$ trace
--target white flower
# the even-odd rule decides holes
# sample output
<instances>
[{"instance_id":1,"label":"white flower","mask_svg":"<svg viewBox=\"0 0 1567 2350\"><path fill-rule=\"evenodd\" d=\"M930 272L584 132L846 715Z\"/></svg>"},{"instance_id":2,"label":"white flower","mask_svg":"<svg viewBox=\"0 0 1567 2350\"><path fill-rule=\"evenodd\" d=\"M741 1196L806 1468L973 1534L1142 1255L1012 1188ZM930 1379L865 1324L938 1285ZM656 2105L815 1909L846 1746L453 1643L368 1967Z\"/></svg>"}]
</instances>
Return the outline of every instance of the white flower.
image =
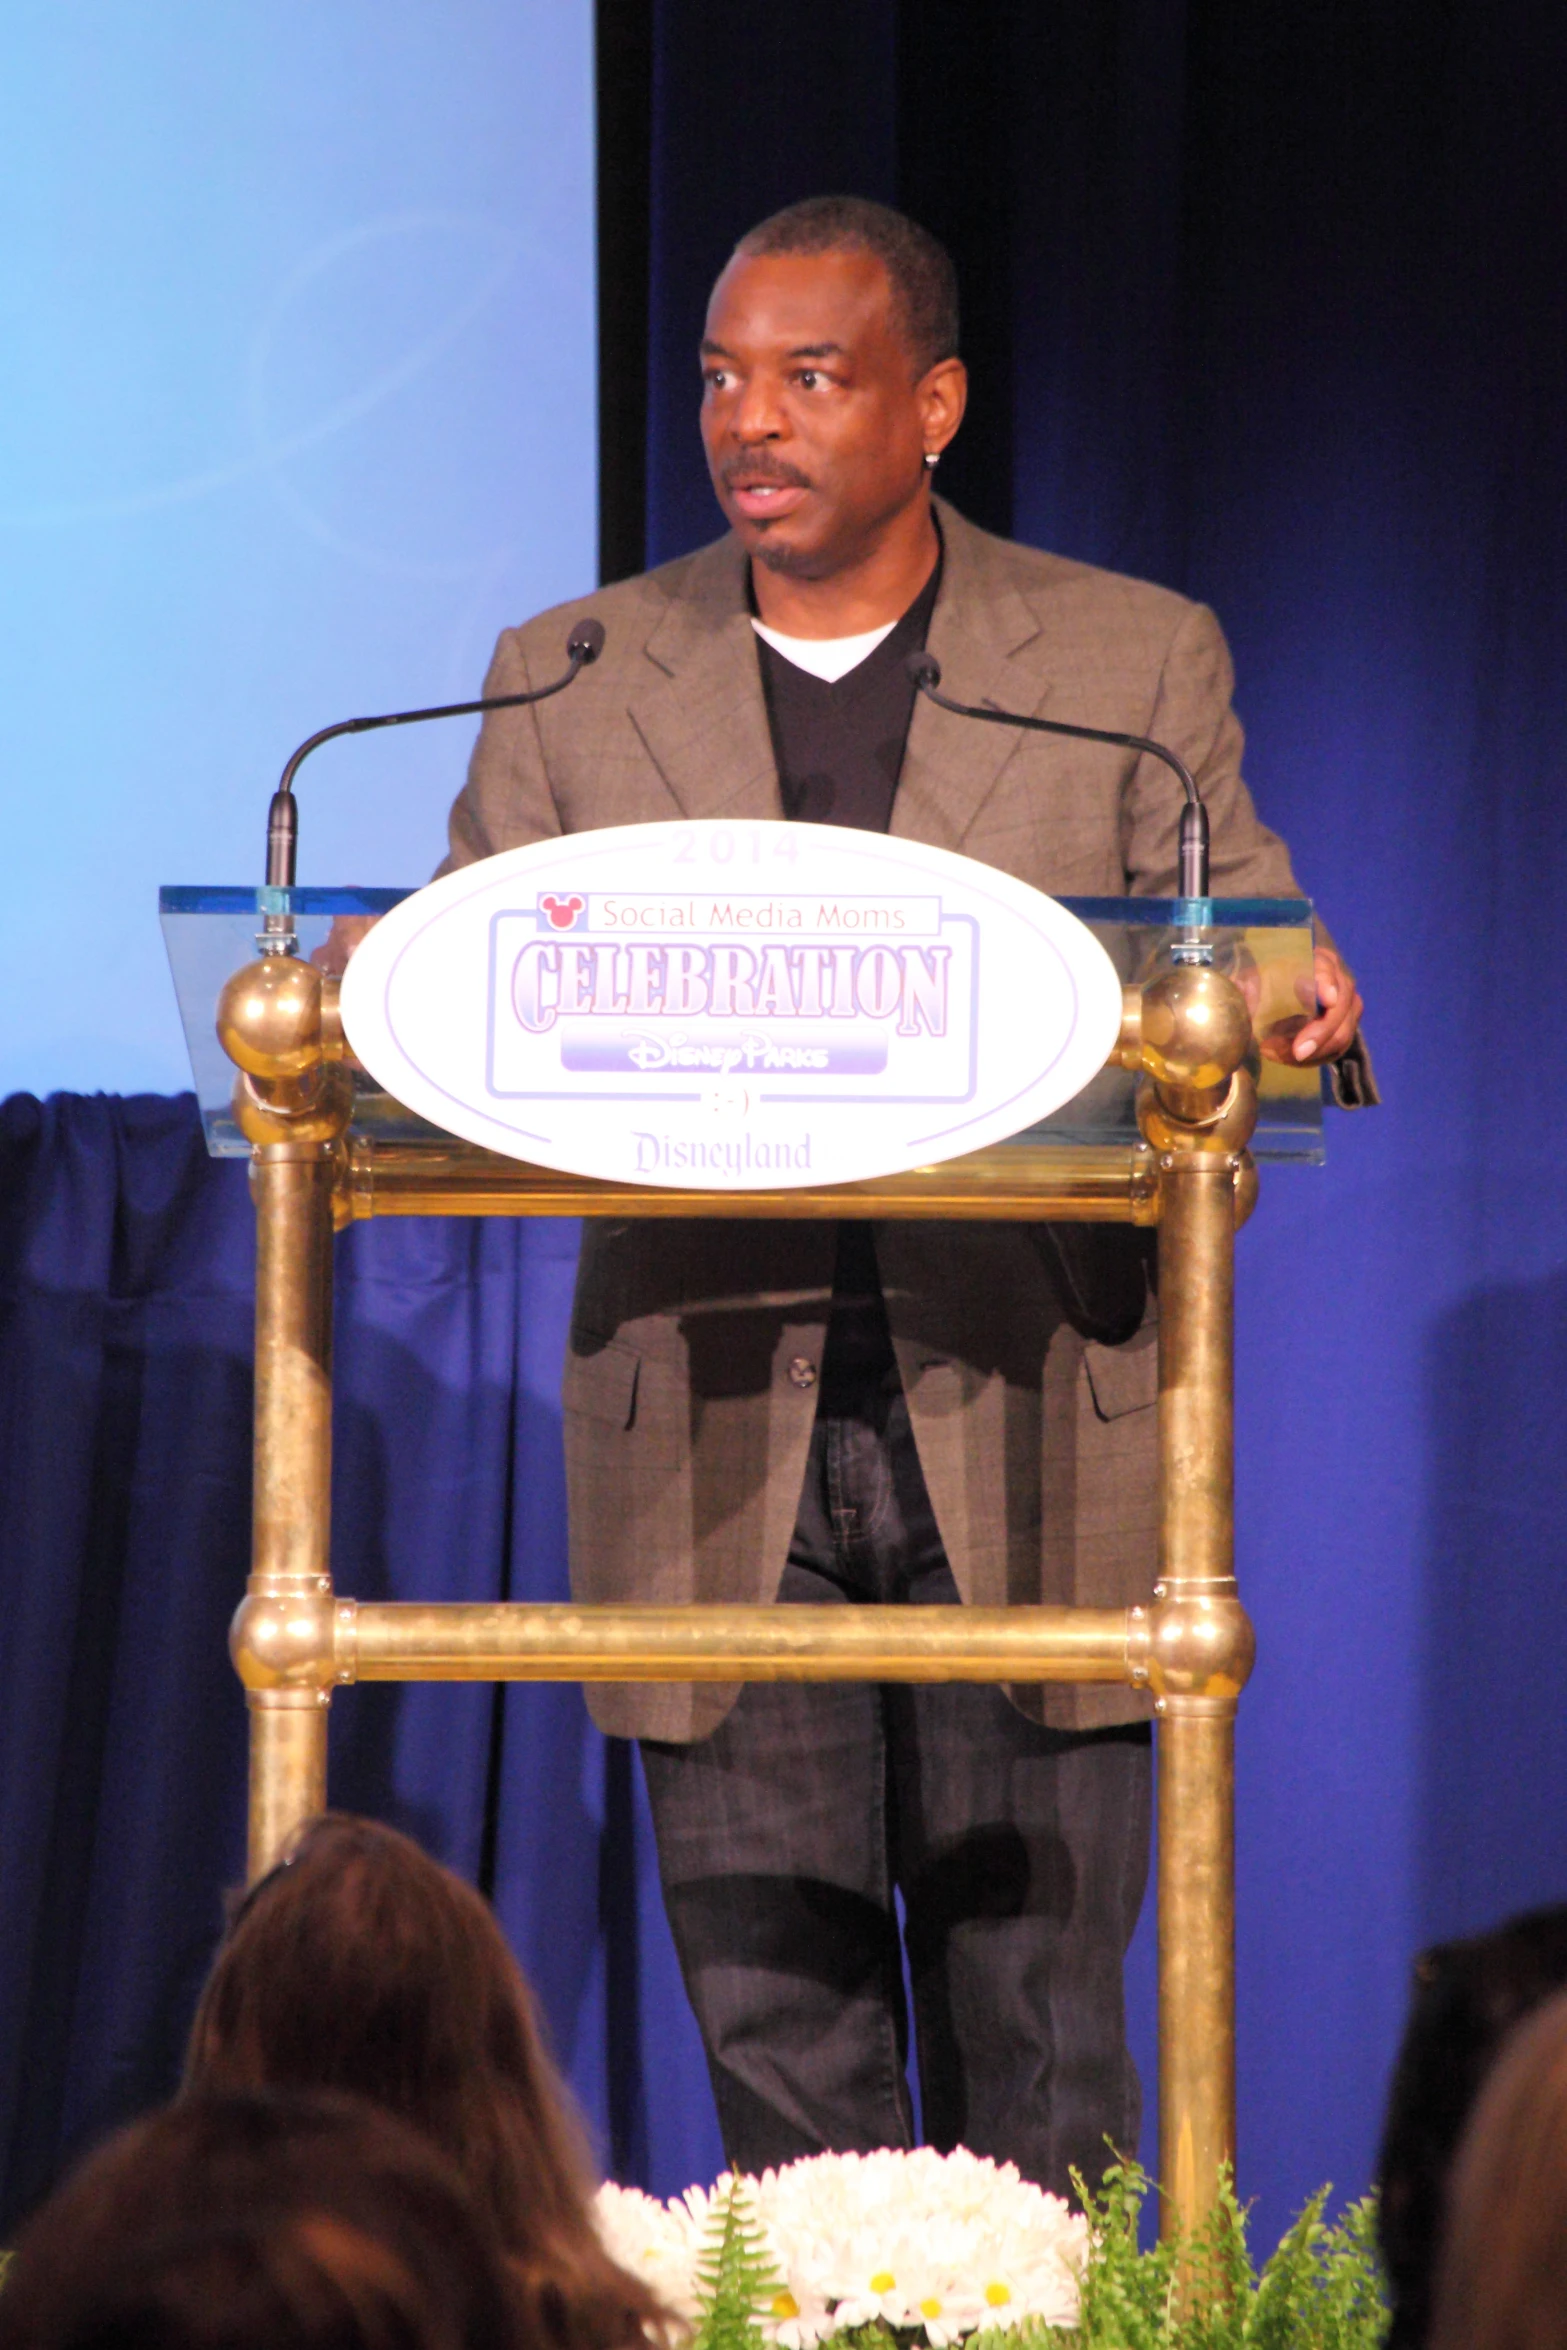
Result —
<instances>
[{"instance_id":1,"label":"white flower","mask_svg":"<svg viewBox=\"0 0 1567 2350\"><path fill-rule=\"evenodd\" d=\"M649 2286L662 2303L690 2324L699 2316L696 2271L705 2230L682 2202L663 2204L638 2190L607 2183L598 2190L593 2211L601 2240L615 2262Z\"/></svg>"}]
</instances>

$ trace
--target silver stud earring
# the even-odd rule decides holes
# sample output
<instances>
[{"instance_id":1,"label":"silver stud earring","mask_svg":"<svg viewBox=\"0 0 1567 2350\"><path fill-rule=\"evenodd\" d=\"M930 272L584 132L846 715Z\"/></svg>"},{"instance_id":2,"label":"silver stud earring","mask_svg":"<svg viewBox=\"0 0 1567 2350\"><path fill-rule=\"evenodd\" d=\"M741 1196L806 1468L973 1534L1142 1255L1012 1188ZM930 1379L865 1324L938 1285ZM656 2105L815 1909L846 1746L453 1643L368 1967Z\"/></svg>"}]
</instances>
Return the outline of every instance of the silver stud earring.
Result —
<instances>
[{"instance_id":1,"label":"silver stud earring","mask_svg":"<svg viewBox=\"0 0 1567 2350\"><path fill-rule=\"evenodd\" d=\"M926 468L933 470L940 464L940 452L926 452L923 462Z\"/></svg>"}]
</instances>

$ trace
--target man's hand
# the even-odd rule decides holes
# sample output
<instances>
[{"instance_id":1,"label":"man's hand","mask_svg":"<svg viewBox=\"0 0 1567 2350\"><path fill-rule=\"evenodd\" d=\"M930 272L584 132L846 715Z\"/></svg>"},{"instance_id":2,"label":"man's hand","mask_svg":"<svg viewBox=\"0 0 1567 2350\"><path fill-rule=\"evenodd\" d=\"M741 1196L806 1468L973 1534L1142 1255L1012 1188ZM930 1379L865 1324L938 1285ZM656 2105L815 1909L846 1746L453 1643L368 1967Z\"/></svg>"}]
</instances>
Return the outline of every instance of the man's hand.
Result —
<instances>
[{"instance_id":1,"label":"man's hand","mask_svg":"<svg viewBox=\"0 0 1567 2350\"><path fill-rule=\"evenodd\" d=\"M1296 1065L1319 1065L1337 1060L1353 1042L1365 1009L1352 975L1333 950L1319 946L1314 953L1315 990L1320 1010L1295 1033L1289 1052Z\"/></svg>"},{"instance_id":2,"label":"man's hand","mask_svg":"<svg viewBox=\"0 0 1567 2350\"><path fill-rule=\"evenodd\" d=\"M328 974L341 975L357 947L379 919L374 916L339 916L334 918L327 939L312 951L309 960L317 968Z\"/></svg>"}]
</instances>

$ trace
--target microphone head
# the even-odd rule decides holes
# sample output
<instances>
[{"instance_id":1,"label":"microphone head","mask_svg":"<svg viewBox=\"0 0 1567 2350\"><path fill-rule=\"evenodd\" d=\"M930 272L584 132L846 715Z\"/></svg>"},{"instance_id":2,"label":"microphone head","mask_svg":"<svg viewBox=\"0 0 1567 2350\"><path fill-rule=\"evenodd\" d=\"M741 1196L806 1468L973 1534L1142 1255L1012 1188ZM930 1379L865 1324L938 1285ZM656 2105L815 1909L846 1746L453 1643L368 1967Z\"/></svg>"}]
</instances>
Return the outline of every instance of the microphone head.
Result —
<instances>
[{"instance_id":1,"label":"microphone head","mask_svg":"<svg viewBox=\"0 0 1567 2350\"><path fill-rule=\"evenodd\" d=\"M905 672L917 690L931 689L939 686L942 674L939 662L928 651L920 650L907 656L904 663Z\"/></svg>"},{"instance_id":2,"label":"microphone head","mask_svg":"<svg viewBox=\"0 0 1567 2350\"><path fill-rule=\"evenodd\" d=\"M571 631L567 644L568 659L576 661L583 666L593 665L602 652L606 639L605 627L597 618L590 615L578 621Z\"/></svg>"}]
</instances>

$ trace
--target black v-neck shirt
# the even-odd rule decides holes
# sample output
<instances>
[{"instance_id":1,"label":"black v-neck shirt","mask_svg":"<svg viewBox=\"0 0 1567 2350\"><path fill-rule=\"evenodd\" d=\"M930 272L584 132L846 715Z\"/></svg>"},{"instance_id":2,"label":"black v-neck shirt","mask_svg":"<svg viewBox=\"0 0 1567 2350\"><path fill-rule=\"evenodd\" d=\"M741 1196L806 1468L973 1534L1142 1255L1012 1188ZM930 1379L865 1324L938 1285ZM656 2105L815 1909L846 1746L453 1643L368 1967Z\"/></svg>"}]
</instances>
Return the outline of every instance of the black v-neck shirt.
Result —
<instances>
[{"instance_id":1,"label":"black v-neck shirt","mask_svg":"<svg viewBox=\"0 0 1567 2350\"><path fill-rule=\"evenodd\" d=\"M939 557L928 583L886 637L853 669L831 684L801 668L758 636L756 643L785 816L793 820L846 825L869 831L887 831L917 692L904 667L910 653L923 649L940 581Z\"/></svg>"},{"instance_id":2,"label":"black v-neck shirt","mask_svg":"<svg viewBox=\"0 0 1567 2350\"><path fill-rule=\"evenodd\" d=\"M861 663L832 684L800 668L758 636L756 642L785 815L788 819L888 831L917 691L905 668L909 654L923 649L940 582L940 556L929 580L902 618ZM818 1409L833 1417L879 1419L876 1400L898 1376L870 1223L840 1222L831 1311L823 1354Z\"/></svg>"}]
</instances>

